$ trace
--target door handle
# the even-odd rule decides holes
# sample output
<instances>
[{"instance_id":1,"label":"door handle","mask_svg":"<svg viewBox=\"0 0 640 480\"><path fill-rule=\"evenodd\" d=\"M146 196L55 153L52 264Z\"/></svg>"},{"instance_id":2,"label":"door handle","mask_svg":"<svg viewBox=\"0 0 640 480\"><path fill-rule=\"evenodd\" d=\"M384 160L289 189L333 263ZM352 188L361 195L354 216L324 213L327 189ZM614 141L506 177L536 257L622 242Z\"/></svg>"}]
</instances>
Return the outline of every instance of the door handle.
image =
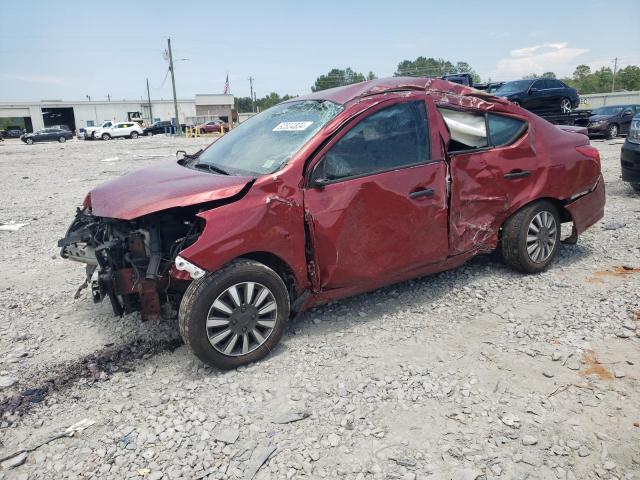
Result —
<instances>
[{"instance_id":1,"label":"door handle","mask_svg":"<svg viewBox=\"0 0 640 480\"><path fill-rule=\"evenodd\" d=\"M432 196L435 191L431 188L427 188L429 189L418 190L410 193L409 196L412 199L420 198L421 197Z\"/></svg>"},{"instance_id":2,"label":"door handle","mask_svg":"<svg viewBox=\"0 0 640 480\"><path fill-rule=\"evenodd\" d=\"M514 170L504 175L505 180L506 179L515 179L522 178L530 176L531 172L526 170Z\"/></svg>"}]
</instances>

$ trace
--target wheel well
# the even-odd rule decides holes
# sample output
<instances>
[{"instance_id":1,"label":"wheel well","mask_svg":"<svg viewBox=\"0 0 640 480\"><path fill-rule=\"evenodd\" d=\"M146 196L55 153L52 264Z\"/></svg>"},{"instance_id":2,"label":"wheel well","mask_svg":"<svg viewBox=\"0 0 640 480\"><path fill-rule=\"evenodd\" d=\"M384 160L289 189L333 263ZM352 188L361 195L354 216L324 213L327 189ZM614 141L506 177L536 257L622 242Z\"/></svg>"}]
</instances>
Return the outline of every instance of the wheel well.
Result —
<instances>
[{"instance_id":1,"label":"wheel well","mask_svg":"<svg viewBox=\"0 0 640 480\"><path fill-rule=\"evenodd\" d=\"M290 266L286 262L276 255L269 252L254 252L242 255L240 258L244 258L254 260L263 264L274 270L282 279L287 287L291 299L295 299L297 296L297 291L294 273Z\"/></svg>"},{"instance_id":2,"label":"wheel well","mask_svg":"<svg viewBox=\"0 0 640 480\"><path fill-rule=\"evenodd\" d=\"M534 200L523 205L515 211L504 220L503 225L511 217L524 208L525 208L533 203L540 201L547 201L553 204L557 208L560 218L561 223L570 222L574 221L571 214L565 207L565 202L555 198L549 197L545 197L541 198L538 198Z\"/></svg>"}]
</instances>

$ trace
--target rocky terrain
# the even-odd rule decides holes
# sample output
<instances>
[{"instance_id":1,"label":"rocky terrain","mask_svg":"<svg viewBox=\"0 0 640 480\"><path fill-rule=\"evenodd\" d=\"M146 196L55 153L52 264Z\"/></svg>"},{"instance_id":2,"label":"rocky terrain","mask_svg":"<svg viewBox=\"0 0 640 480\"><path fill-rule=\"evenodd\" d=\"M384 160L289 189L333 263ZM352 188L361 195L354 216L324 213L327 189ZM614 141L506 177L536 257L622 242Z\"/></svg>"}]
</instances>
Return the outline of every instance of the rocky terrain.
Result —
<instances>
[{"instance_id":1,"label":"rocky terrain","mask_svg":"<svg viewBox=\"0 0 640 480\"><path fill-rule=\"evenodd\" d=\"M27 224L13 231L0 231L0 445L0 479L98 478L103 479L288 479L292 478L489 480L494 479L640 479L640 197L620 180L619 154L622 141L593 140L601 153L607 192L606 217L581 237L576 246L563 245L558 260L543 275L525 276L510 271L496 254L477 258L453 271L406 282L309 311L291 321L278 348L266 360L226 373L203 366L179 342L173 321L141 322L138 315L114 318L108 304L94 305L86 292L74 301L74 293L83 280L83 266L60 259L56 245L89 188L182 150L194 151L211 140L158 137L104 142L73 142L27 146L12 140L0 145L0 224Z\"/></svg>"}]
</instances>

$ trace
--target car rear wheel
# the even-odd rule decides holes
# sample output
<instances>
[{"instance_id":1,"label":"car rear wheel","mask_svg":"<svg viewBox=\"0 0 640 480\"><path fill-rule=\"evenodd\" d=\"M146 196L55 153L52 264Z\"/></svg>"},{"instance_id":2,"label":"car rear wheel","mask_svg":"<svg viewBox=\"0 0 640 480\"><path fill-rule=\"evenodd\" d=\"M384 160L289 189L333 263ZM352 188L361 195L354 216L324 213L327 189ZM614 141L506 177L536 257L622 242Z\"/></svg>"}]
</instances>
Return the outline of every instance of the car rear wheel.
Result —
<instances>
[{"instance_id":1,"label":"car rear wheel","mask_svg":"<svg viewBox=\"0 0 640 480\"><path fill-rule=\"evenodd\" d=\"M607 128L606 137L608 139L612 139L617 137L619 132L619 128L616 124L612 124Z\"/></svg>"},{"instance_id":2,"label":"car rear wheel","mask_svg":"<svg viewBox=\"0 0 640 480\"><path fill-rule=\"evenodd\" d=\"M101 136L102 140L110 140L111 138L112 137L108 134L106 133Z\"/></svg>"},{"instance_id":3,"label":"car rear wheel","mask_svg":"<svg viewBox=\"0 0 640 480\"><path fill-rule=\"evenodd\" d=\"M501 244L504 261L512 268L523 273L537 273L545 270L557 254L560 242L560 222L558 212L555 206L547 201L537 201L523 208L514 214L505 222L502 232Z\"/></svg>"},{"instance_id":4,"label":"car rear wheel","mask_svg":"<svg viewBox=\"0 0 640 480\"><path fill-rule=\"evenodd\" d=\"M560 105L560 111L563 113L570 113L572 110L572 106L571 101L570 99L565 97L561 100Z\"/></svg>"},{"instance_id":5,"label":"car rear wheel","mask_svg":"<svg viewBox=\"0 0 640 480\"><path fill-rule=\"evenodd\" d=\"M27 138L25 141L26 144L31 145L35 142L34 141L32 138Z\"/></svg>"},{"instance_id":6,"label":"car rear wheel","mask_svg":"<svg viewBox=\"0 0 640 480\"><path fill-rule=\"evenodd\" d=\"M134 131L135 132L131 132L130 137L132 139L137 139L139 135L138 134L138 133Z\"/></svg>"},{"instance_id":7,"label":"car rear wheel","mask_svg":"<svg viewBox=\"0 0 640 480\"><path fill-rule=\"evenodd\" d=\"M62 143L66 142L66 138L64 136L60 136L58 139L59 142Z\"/></svg>"},{"instance_id":8,"label":"car rear wheel","mask_svg":"<svg viewBox=\"0 0 640 480\"><path fill-rule=\"evenodd\" d=\"M181 336L187 345L199 359L208 364L223 369L231 369L258 360L271 352L282 336L290 311L289 298L286 286L280 276L267 266L253 260L241 259L232 262L221 269L192 282L182 299L179 312L179 323Z\"/></svg>"}]
</instances>

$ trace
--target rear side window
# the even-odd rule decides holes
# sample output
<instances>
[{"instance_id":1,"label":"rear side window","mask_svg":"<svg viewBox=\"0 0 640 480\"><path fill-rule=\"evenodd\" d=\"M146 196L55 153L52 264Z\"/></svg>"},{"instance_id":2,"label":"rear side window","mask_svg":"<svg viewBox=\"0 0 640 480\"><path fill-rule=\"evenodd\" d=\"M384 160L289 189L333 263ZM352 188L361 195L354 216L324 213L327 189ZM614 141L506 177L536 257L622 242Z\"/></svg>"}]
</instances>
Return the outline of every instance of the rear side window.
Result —
<instances>
[{"instance_id":1,"label":"rear side window","mask_svg":"<svg viewBox=\"0 0 640 480\"><path fill-rule=\"evenodd\" d=\"M488 122L490 141L491 146L497 147L507 145L512 143L523 133L526 128L526 122L515 118L489 113L488 116Z\"/></svg>"},{"instance_id":2,"label":"rear side window","mask_svg":"<svg viewBox=\"0 0 640 480\"><path fill-rule=\"evenodd\" d=\"M327 152L314 171L314 178L319 179L336 180L362 176L423 163L430 159L429 139L425 104L422 100L394 105L376 112L360 121Z\"/></svg>"}]
</instances>

